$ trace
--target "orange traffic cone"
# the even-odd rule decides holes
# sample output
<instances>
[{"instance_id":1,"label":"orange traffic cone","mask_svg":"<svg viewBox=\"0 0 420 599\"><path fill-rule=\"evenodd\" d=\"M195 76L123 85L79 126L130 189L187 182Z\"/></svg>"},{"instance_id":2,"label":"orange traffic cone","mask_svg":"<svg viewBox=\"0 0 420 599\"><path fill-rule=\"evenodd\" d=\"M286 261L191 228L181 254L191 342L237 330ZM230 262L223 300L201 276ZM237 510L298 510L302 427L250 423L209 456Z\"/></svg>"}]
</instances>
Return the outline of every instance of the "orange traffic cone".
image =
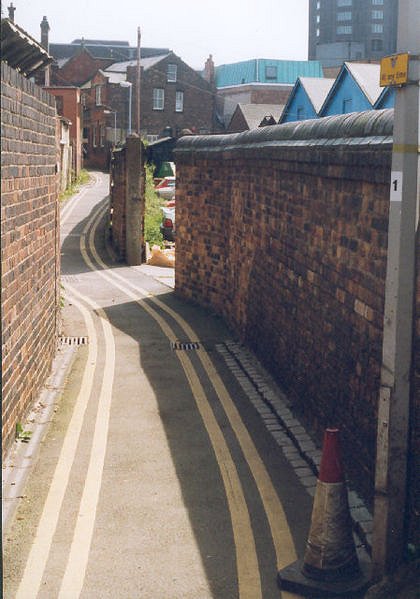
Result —
<instances>
[{"instance_id":1,"label":"orange traffic cone","mask_svg":"<svg viewBox=\"0 0 420 599\"><path fill-rule=\"evenodd\" d=\"M279 588L306 595L325 597L354 597L366 588L369 582L365 565L361 569L353 538L352 527L339 443L339 431L335 429L326 429L324 436L323 449L312 514L311 524L304 559L297 562L280 571L278 575Z\"/></svg>"}]
</instances>

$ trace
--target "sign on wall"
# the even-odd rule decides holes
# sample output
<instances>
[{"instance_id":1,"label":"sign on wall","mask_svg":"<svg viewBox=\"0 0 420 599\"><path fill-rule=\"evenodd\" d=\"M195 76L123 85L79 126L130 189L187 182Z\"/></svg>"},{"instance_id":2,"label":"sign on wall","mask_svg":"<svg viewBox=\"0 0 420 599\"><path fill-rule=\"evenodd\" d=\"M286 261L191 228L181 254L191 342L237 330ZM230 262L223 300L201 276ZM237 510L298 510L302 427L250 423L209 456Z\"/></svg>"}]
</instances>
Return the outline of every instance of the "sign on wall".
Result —
<instances>
[{"instance_id":1,"label":"sign on wall","mask_svg":"<svg viewBox=\"0 0 420 599\"><path fill-rule=\"evenodd\" d=\"M409 53L402 53L389 56L387 56L381 59L380 70L380 87L404 85L408 82Z\"/></svg>"}]
</instances>

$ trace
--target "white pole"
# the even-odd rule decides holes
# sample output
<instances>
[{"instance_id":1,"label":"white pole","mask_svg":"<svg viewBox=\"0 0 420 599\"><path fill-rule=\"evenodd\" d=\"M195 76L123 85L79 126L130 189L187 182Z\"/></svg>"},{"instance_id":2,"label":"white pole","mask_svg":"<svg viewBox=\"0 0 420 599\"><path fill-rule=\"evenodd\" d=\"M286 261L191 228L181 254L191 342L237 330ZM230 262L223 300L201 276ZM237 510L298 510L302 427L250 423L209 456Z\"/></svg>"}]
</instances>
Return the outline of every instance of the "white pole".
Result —
<instances>
[{"instance_id":1,"label":"white pole","mask_svg":"<svg viewBox=\"0 0 420 599\"><path fill-rule=\"evenodd\" d=\"M386 280L381 382L378 411L377 446L372 554L374 578L378 579L396 569L402 560L406 541L405 533L407 470L413 326L413 308L415 295L415 243L419 220L419 118L420 38L418 31L420 20L420 0L399 0L397 52L410 52L409 73L409 83L397 89L394 116L394 133L390 188L390 200L388 242L388 256Z\"/></svg>"}]
</instances>

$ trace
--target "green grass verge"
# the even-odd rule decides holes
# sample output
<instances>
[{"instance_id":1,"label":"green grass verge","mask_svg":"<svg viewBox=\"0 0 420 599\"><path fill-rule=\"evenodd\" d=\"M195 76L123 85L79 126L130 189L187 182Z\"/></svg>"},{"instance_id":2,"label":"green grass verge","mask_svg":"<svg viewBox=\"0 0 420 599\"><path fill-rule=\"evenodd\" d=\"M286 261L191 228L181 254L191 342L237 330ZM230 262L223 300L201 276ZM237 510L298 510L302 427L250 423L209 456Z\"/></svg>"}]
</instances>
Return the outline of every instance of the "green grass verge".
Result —
<instances>
[{"instance_id":1,"label":"green grass verge","mask_svg":"<svg viewBox=\"0 0 420 599\"><path fill-rule=\"evenodd\" d=\"M159 228L162 221L162 201L156 193L154 189L153 174L153 167L150 165L146 165L146 175L145 208L145 218L144 229L145 241L149 243L150 247L154 245L159 245L161 248L163 244L163 238Z\"/></svg>"},{"instance_id":2,"label":"green grass verge","mask_svg":"<svg viewBox=\"0 0 420 599\"><path fill-rule=\"evenodd\" d=\"M81 186L87 184L90 179L90 175L88 171L84 169L82 169L78 178L74 180L70 186L63 192L59 196L59 200L62 201L76 194L79 190Z\"/></svg>"}]
</instances>

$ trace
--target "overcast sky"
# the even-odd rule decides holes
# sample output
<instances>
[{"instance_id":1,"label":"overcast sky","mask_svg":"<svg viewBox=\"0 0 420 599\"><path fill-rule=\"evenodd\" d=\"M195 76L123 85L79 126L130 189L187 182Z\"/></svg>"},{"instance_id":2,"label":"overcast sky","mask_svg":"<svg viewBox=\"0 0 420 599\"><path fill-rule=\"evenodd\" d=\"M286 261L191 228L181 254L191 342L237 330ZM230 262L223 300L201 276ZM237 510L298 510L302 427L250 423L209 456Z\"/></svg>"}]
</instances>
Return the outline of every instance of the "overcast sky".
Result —
<instances>
[{"instance_id":1,"label":"overcast sky","mask_svg":"<svg viewBox=\"0 0 420 599\"><path fill-rule=\"evenodd\" d=\"M117 0L12 0L16 8L15 22L38 40L40 39L40 22L45 14L50 24L50 43L68 43L77 38L119 40L124 40L135 46L137 42L137 25L141 28L142 46L170 48L188 64L194 68L202 68L208 55L212 54L216 65L254 58L266 58L307 60L308 19L308 0ZM4 17L11 0L4 0L2 4Z\"/></svg>"}]
</instances>

